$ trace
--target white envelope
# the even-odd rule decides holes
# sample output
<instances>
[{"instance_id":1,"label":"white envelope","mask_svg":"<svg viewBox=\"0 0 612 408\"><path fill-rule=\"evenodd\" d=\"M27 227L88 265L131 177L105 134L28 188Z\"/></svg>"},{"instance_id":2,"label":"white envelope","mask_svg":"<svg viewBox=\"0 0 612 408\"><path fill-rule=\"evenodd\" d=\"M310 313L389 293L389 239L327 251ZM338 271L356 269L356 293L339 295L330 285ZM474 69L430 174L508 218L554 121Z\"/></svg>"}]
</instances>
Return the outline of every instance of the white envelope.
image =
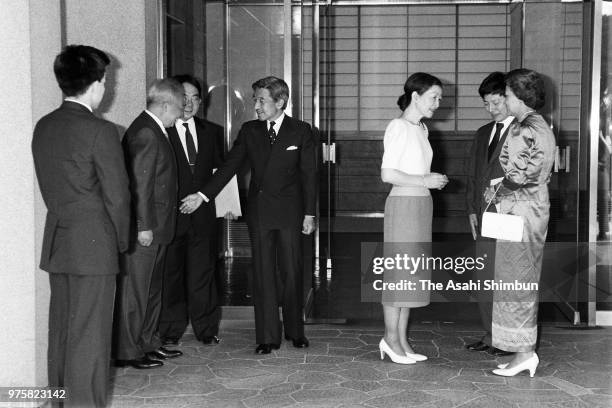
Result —
<instances>
[{"instance_id":1,"label":"white envelope","mask_svg":"<svg viewBox=\"0 0 612 408\"><path fill-rule=\"evenodd\" d=\"M236 216L242 216L236 175L235 174L216 197L215 199L216 213L216 218L223 218L227 212L232 212ZM217 168L212 171L216 172Z\"/></svg>"},{"instance_id":2,"label":"white envelope","mask_svg":"<svg viewBox=\"0 0 612 408\"><path fill-rule=\"evenodd\" d=\"M291 150L297 150L298 148L297 146L293 145L288 147L287 148L286 150L288 151Z\"/></svg>"}]
</instances>

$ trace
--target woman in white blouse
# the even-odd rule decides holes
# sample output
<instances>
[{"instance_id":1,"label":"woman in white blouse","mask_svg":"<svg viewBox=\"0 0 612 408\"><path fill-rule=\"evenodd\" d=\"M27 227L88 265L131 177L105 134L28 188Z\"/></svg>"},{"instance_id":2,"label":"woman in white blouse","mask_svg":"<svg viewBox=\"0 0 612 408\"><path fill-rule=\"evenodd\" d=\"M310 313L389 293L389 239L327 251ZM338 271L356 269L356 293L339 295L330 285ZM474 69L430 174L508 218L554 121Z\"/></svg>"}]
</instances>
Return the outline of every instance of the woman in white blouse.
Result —
<instances>
[{"instance_id":1,"label":"woman in white blouse","mask_svg":"<svg viewBox=\"0 0 612 408\"><path fill-rule=\"evenodd\" d=\"M420 121L424 118L431 118L439 106L442 98L442 85L439 79L427 73L415 73L408 78L404 85L404 94L400 96L397 103L403 112L400 117L392 120L387 127L384 136L384 152L381 169L382 181L393 185L385 204L384 227L385 252L394 252L392 243L419 242L431 242L432 218L432 201L429 189L441 189L449 182L445 175L430 172L432 150L428 140L428 128ZM429 291L411 291L383 290L382 299L385 327L385 334L379 345L381 356L388 355L393 362L404 364L413 364L417 361L424 361L428 357L414 352L407 339L407 332L410 309L414 307L422 307L429 304ZM384 281L389 282L398 281L406 279L416 281L429 278L428 270L412 275L405 270L385 270Z\"/></svg>"}]
</instances>

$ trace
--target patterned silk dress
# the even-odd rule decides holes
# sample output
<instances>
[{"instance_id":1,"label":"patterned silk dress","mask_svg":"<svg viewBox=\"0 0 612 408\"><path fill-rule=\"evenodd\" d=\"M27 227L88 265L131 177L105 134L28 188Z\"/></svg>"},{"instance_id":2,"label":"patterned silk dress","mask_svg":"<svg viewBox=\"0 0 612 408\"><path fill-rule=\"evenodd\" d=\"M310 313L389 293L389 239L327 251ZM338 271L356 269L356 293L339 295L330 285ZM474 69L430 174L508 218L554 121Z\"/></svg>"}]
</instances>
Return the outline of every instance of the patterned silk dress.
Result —
<instances>
[{"instance_id":1,"label":"patterned silk dress","mask_svg":"<svg viewBox=\"0 0 612 408\"><path fill-rule=\"evenodd\" d=\"M495 281L529 283L539 283L542 263L542 256L547 233L550 206L548 188L554 158L555 138L549 126L540 114L529 112L513 122L499 157L500 163L505 173L504 180L495 198L500 213L522 216L524 221L523 237L521 242L498 241L496 246L495 267ZM538 290L501 290L495 291L493 299L492 346L503 350L515 352L534 351L537 337Z\"/></svg>"}]
</instances>

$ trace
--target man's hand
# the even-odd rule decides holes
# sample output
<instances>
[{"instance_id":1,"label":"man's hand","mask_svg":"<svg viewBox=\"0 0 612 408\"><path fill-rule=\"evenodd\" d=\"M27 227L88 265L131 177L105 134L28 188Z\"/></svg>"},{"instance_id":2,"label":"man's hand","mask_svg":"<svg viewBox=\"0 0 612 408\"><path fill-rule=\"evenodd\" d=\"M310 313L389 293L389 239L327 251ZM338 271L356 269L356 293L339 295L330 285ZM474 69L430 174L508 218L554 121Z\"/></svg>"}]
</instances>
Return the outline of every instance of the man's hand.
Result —
<instances>
[{"instance_id":1,"label":"man's hand","mask_svg":"<svg viewBox=\"0 0 612 408\"><path fill-rule=\"evenodd\" d=\"M315 217L313 216L307 215L304 217L302 233L308 235L312 233L315 229Z\"/></svg>"},{"instance_id":2,"label":"man's hand","mask_svg":"<svg viewBox=\"0 0 612 408\"><path fill-rule=\"evenodd\" d=\"M190 214L197 210L204 200L200 194L196 193L188 195L181 200L182 204L181 203L180 209L181 213L186 214Z\"/></svg>"},{"instance_id":3,"label":"man's hand","mask_svg":"<svg viewBox=\"0 0 612 408\"><path fill-rule=\"evenodd\" d=\"M478 221L476 214L469 214L469 221L473 238L475 240L477 239L477 235Z\"/></svg>"},{"instance_id":4,"label":"man's hand","mask_svg":"<svg viewBox=\"0 0 612 408\"><path fill-rule=\"evenodd\" d=\"M224 218L227 220L232 220L232 221L237 219L238 218L235 214L230 211L229 211L225 214Z\"/></svg>"},{"instance_id":5,"label":"man's hand","mask_svg":"<svg viewBox=\"0 0 612 408\"><path fill-rule=\"evenodd\" d=\"M151 230L148 230L144 231L139 231L137 237L138 243L142 246L146 247L150 246L153 240L153 231Z\"/></svg>"}]
</instances>

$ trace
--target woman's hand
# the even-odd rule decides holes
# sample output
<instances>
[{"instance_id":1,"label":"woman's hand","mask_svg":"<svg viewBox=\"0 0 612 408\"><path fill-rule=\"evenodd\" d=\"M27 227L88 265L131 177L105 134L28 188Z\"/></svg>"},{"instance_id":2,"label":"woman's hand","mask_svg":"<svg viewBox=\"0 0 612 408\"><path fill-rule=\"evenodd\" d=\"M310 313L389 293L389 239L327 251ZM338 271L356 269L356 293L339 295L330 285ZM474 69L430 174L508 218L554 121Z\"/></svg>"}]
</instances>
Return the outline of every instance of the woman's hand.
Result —
<instances>
[{"instance_id":1,"label":"woman's hand","mask_svg":"<svg viewBox=\"0 0 612 408\"><path fill-rule=\"evenodd\" d=\"M495 195L495 188L494 186L490 186L486 188L484 192L484 198L487 203L493 199Z\"/></svg>"},{"instance_id":2,"label":"woman's hand","mask_svg":"<svg viewBox=\"0 0 612 408\"><path fill-rule=\"evenodd\" d=\"M425 186L429 189L436 189L440 190L445 187L449 180L446 175L441 174L437 173L430 173L423 176L423 182Z\"/></svg>"}]
</instances>

